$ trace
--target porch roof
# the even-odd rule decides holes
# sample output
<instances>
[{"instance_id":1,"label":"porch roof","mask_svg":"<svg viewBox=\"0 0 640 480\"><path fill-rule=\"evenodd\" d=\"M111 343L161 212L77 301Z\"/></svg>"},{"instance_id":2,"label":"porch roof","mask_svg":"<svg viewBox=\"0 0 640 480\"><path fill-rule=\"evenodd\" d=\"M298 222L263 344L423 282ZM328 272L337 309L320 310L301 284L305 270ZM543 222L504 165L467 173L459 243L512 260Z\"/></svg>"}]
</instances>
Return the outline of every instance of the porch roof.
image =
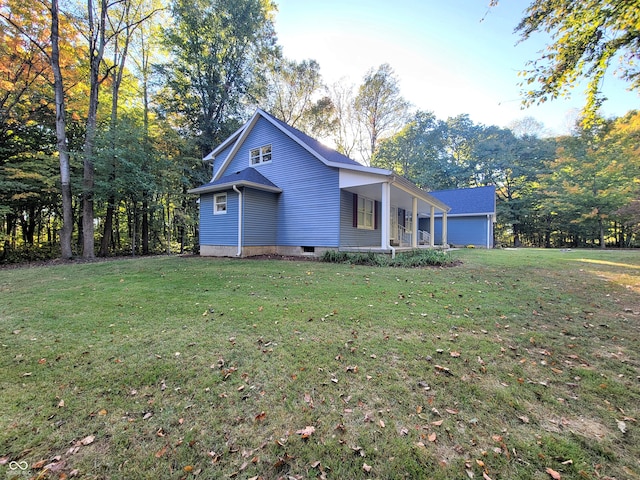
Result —
<instances>
[{"instance_id":1,"label":"porch roof","mask_svg":"<svg viewBox=\"0 0 640 480\"><path fill-rule=\"evenodd\" d=\"M391 196L390 201L392 205L407 210L413 210L413 197L418 198L418 213L424 215L429 216L431 206L442 212L447 212L451 209L447 204L425 191L421 189L411 182L403 177L394 174L388 171L384 173L369 173L340 170L340 188L376 200L381 200L382 194L382 184L388 182L391 187Z\"/></svg>"},{"instance_id":2,"label":"porch roof","mask_svg":"<svg viewBox=\"0 0 640 480\"><path fill-rule=\"evenodd\" d=\"M218 191L227 190L234 186L244 186L266 191L277 193L281 193L282 190L251 166L244 169L222 177L196 188L188 190L188 193L208 193Z\"/></svg>"}]
</instances>

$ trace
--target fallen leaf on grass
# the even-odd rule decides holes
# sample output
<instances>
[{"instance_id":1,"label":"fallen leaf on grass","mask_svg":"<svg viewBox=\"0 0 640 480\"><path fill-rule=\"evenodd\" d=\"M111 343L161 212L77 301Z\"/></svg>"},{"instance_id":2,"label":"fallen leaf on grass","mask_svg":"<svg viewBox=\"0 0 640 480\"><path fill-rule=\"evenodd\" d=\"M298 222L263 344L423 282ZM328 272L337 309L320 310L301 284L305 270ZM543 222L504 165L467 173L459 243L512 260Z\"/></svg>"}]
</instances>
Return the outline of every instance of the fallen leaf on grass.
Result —
<instances>
[{"instance_id":1,"label":"fallen leaf on grass","mask_svg":"<svg viewBox=\"0 0 640 480\"><path fill-rule=\"evenodd\" d=\"M93 443L95 439L95 436L91 435L90 435L80 440L80 443L85 446L89 445Z\"/></svg>"},{"instance_id":2,"label":"fallen leaf on grass","mask_svg":"<svg viewBox=\"0 0 640 480\"><path fill-rule=\"evenodd\" d=\"M354 447L350 447L354 452L358 454L362 457L366 457L366 454L363 448L359 446L352 446Z\"/></svg>"},{"instance_id":3,"label":"fallen leaf on grass","mask_svg":"<svg viewBox=\"0 0 640 480\"><path fill-rule=\"evenodd\" d=\"M308 405L310 408L314 408L314 403L312 398L310 394L309 393L305 393L304 396L304 400Z\"/></svg>"},{"instance_id":4,"label":"fallen leaf on grass","mask_svg":"<svg viewBox=\"0 0 640 480\"><path fill-rule=\"evenodd\" d=\"M428 435L428 440L431 442L435 442L437 438L437 436L435 432L433 432Z\"/></svg>"},{"instance_id":5,"label":"fallen leaf on grass","mask_svg":"<svg viewBox=\"0 0 640 480\"><path fill-rule=\"evenodd\" d=\"M485 473L487 472L483 472L483 479L486 480L492 480L491 477L490 477Z\"/></svg>"},{"instance_id":6,"label":"fallen leaf on grass","mask_svg":"<svg viewBox=\"0 0 640 480\"><path fill-rule=\"evenodd\" d=\"M368 465L369 464L364 463L362 468L365 472L370 473L372 469L372 466Z\"/></svg>"},{"instance_id":7,"label":"fallen leaf on grass","mask_svg":"<svg viewBox=\"0 0 640 480\"><path fill-rule=\"evenodd\" d=\"M449 368L441 366L442 365L435 365L434 368L438 371L448 375L453 376Z\"/></svg>"},{"instance_id":8,"label":"fallen leaf on grass","mask_svg":"<svg viewBox=\"0 0 640 480\"><path fill-rule=\"evenodd\" d=\"M43 469L44 471L54 473L59 472L65 467L66 463L65 461L60 461L59 457L55 457L54 461L44 466Z\"/></svg>"},{"instance_id":9,"label":"fallen leaf on grass","mask_svg":"<svg viewBox=\"0 0 640 480\"><path fill-rule=\"evenodd\" d=\"M288 462L294 458L286 453L285 453L283 457L278 457L278 460L274 463L274 467L275 469L279 469L283 467L284 465L288 464Z\"/></svg>"},{"instance_id":10,"label":"fallen leaf on grass","mask_svg":"<svg viewBox=\"0 0 640 480\"><path fill-rule=\"evenodd\" d=\"M617 421L617 426L618 428L623 434L626 433L627 429L626 424L624 421Z\"/></svg>"},{"instance_id":11,"label":"fallen leaf on grass","mask_svg":"<svg viewBox=\"0 0 640 480\"><path fill-rule=\"evenodd\" d=\"M455 351L451 351L450 354L451 357L456 358L460 357L460 352Z\"/></svg>"},{"instance_id":12,"label":"fallen leaf on grass","mask_svg":"<svg viewBox=\"0 0 640 480\"><path fill-rule=\"evenodd\" d=\"M561 474L556 471L550 468L546 468L546 473L550 475L554 480L560 480L561 478Z\"/></svg>"},{"instance_id":13,"label":"fallen leaf on grass","mask_svg":"<svg viewBox=\"0 0 640 480\"><path fill-rule=\"evenodd\" d=\"M431 422L431 425L437 426L441 426L443 422L443 420L439 420L437 421Z\"/></svg>"},{"instance_id":14,"label":"fallen leaf on grass","mask_svg":"<svg viewBox=\"0 0 640 480\"><path fill-rule=\"evenodd\" d=\"M167 446L162 447L161 449L154 454L155 458L160 458L165 454L167 450Z\"/></svg>"},{"instance_id":15,"label":"fallen leaf on grass","mask_svg":"<svg viewBox=\"0 0 640 480\"><path fill-rule=\"evenodd\" d=\"M315 431L315 427L311 426L307 426L303 429L298 430L297 429L296 434L301 435L301 438L305 439L312 435Z\"/></svg>"},{"instance_id":16,"label":"fallen leaf on grass","mask_svg":"<svg viewBox=\"0 0 640 480\"><path fill-rule=\"evenodd\" d=\"M254 417L254 418L256 422L261 421L263 421L266 417L266 413L263 411L262 411Z\"/></svg>"}]
</instances>

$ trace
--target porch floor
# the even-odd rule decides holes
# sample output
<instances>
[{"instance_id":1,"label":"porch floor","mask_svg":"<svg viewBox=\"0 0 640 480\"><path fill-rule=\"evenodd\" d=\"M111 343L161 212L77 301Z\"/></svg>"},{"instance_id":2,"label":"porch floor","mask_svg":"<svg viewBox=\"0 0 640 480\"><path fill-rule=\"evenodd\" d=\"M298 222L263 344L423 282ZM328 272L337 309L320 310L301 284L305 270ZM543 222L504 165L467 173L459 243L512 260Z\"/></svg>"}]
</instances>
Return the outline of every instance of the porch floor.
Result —
<instances>
[{"instance_id":1,"label":"porch floor","mask_svg":"<svg viewBox=\"0 0 640 480\"><path fill-rule=\"evenodd\" d=\"M407 245L403 245L401 246L392 246L392 248L384 248L380 246L369 246L347 247L339 247L339 251L345 252L364 253L372 252L375 253L383 253L387 254L395 252L395 253L411 251L415 249L437 249L444 250L449 249L449 245L434 245L433 247L429 245L419 245L415 248Z\"/></svg>"}]
</instances>

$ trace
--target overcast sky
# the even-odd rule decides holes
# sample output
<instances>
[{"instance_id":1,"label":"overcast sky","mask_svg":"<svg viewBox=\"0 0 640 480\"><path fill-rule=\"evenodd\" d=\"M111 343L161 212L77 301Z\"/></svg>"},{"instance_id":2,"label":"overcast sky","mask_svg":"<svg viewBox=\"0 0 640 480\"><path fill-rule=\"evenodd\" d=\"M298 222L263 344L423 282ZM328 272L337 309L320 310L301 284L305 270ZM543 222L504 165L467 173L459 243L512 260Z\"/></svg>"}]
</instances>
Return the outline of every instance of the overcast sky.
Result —
<instances>
[{"instance_id":1,"label":"overcast sky","mask_svg":"<svg viewBox=\"0 0 640 480\"><path fill-rule=\"evenodd\" d=\"M488 0L277 0L276 31L285 56L294 60L313 59L319 62L325 83L332 83L342 78L358 86L367 71L384 63L390 64L399 80L402 95L418 109L434 112L440 120L467 112L476 124L507 126L511 121L530 116L542 122L554 134L566 133L584 99L582 87L574 89L570 99L559 100L522 110L518 72L524 69L527 61L537 58L547 39L541 35L520 44L513 30L529 2L524 0L501 0L497 7L488 9ZM604 91L609 99L604 105L603 112L606 116L621 116L631 109L640 108L640 96L626 90L627 84L612 76L605 80Z\"/></svg>"}]
</instances>

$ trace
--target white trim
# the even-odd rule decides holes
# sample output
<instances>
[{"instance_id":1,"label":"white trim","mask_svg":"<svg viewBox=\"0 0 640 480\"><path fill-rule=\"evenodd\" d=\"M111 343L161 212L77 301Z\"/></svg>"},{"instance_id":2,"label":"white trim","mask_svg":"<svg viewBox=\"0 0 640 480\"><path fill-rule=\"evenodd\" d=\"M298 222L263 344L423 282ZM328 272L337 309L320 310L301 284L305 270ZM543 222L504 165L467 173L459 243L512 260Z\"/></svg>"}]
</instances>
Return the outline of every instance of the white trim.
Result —
<instances>
[{"instance_id":1,"label":"white trim","mask_svg":"<svg viewBox=\"0 0 640 480\"><path fill-rule=\"evenodd\" d=\"M263 164L267 164L272 162L272 144L267 144L262 146L250 149L249 152L249 167L255 167ZM263 159L268 155L268 161ZM268 149L268 153L264 153L266 149ZM253 154L257 151L257 155ZM253 160L257 160L255 164Z\"/></svg>"},{"instance_id":2,"label":"white trim","mask_svg":"<svg viewBox=\"0 0 640 480\"><path fill-rule=\"evenodd\" d=\"M376 201L367 197L358 194L357 201L358 202L357 209L357 228L367 230L375 230L376 205ZM371 224L367 226L366 219L370 216L371 220ZM360 204L361 200L363 203L363 210L360 209ZM362 210L362 224L360 221L360 214ZM368 207L370 207L370 213Z\"/></svg>"},{"instance_id":3,"label":"white trim","mask_svg":"<svg viewBox=\"0 0 640 480\"><path fill-rule=\"evenodd\" d=\"M253 188L270 192L277 193L282 193L282 189L277 187L273 187L266 185L248 181L239 181L235 182L228 182L221 184L211 185L209 186L207 185L188 190L188 193L193 194L198 194L209 193L218 191L227 190L233 187L233 185Z\"/></svg>"},{"instance_id":4,"label":"white trim","mask_svg":"<svg viewBox=\"0 0 640 480\"><path fill-rule=\"evenodd\" d=\"M217 193L219 194L214 194L213 201L213 214L216 215L223 215L227 213L228 201L227 193ZM224 197L224 202L218 202L218 197ZM221 208L223 204L224 205L224 209L222 210L218 210L219 205Z\"/></svg>"},{"instance_id":5,"label":"white trim","mask_svg":"<svg viewBox=\"0 0 640 480\"><path fill-rule=\"evenodd\" d=\"M233 185L233 189L238 195L238 240L237 251L236 256L241 257L242 255L242 231L243 223L242 225L243 215L243 198L242 191L239 190L236 185Z\"/></svg>"}]
</instances>

